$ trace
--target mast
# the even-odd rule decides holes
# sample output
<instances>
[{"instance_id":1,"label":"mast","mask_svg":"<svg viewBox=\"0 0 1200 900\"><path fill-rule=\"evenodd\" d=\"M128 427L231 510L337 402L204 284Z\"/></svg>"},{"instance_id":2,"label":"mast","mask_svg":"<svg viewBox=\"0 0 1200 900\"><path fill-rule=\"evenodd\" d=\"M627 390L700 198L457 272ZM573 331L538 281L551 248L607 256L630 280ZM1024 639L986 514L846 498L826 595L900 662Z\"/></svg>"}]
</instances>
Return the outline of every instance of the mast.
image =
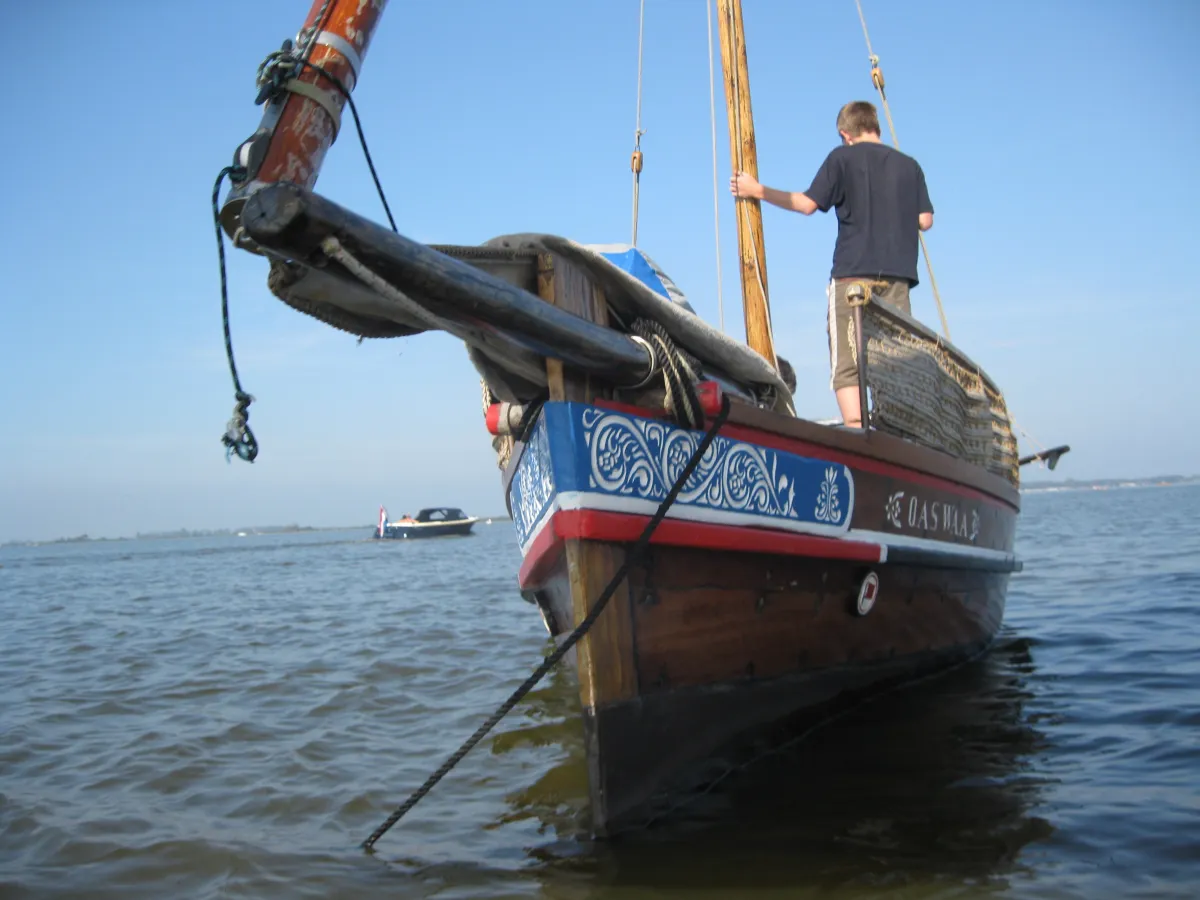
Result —
<instances>
[{"instance_id":1,"label":"mast","mask_svg":"<svg viewBox=\"0 0 1200 900\"><path fill-rule=\"evenodd\" d=\"M236 229L238 215L248 196L265 185L287 180L309 190L315 183L326 154L336 139L346 98L335 83L296 60L303 59L330 74L348 93L354 90L371 39L387 0L314 0L294 47L283 53L271 54L275 61L261 72L259 102L266 100L261 124L254 134L238 148L234 161L246 170L227 197L221 212L222 225L232 238Z\"/></svg>"},{"instance_id":2,"label":"mast","mask_svg":"<svg viewBox=\"0 0 1200 900\"><path fill-rule=\"evenodd\" d=\"M756 145L751 105L747 58L740 0L717 0L719 34L731 148L731 163L734 169L744 171L754 177L758 176ZM758 200L738 199L735 203L742 292L747 344L778 369L778 364L773 343L767 295L767 277L761 208Z\"/></svg>"}]
</instances>

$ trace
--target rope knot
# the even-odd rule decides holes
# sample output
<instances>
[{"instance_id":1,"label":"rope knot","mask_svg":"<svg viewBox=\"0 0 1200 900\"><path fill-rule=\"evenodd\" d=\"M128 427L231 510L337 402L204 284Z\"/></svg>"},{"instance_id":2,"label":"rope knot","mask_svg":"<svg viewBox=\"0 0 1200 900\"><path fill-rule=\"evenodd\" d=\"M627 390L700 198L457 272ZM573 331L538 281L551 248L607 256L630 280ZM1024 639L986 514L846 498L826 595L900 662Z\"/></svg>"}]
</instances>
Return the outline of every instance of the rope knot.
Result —
<instances>
[{"instance_id":1,"label":"rope knot","mask_svg":"<svg viewBox=\"0 0 1200 900\"><path fill-rule=\"evenodd\" d=\"M847 304L852 307L859 306L868 306L871 300L873 288L888 288L888 282L882 281L856 280L847 287L846 294Z\"/></svg>"},{"instance_id":2,"label":"rope knot","mask_svg":"<svg viewBox=\"0 0 1200 900\"><path fill-rule=\"evenodd\" d=\"M232 416L227 425L226 431L221 440L226 448L226 460L230 462L234 452L242 460L253 463L258 453L257 441L248 425L248 407L254 401L254 397L238 389L235 393L235 403Z\"/></svg>"},{"instance_id":3,"label":"rope knot","mask_svg":"<svg viewBox=\"0 0 1200 900\"><path fill-rule=\"evenodd\" d=\"M847 287L846 294L847 304L852 307L859 306L865 306L869 304L871 296L871 288L867 283L856 281Z\"/></svg>"},{"instance_id":4,"label":"rope knot","mask_svg":"<svg viewBox=\"0 0 1200 900\"><path fill-rule=\"evenodd\" d=\"M301 58L295 51L293 43L290 39L284 41L280 50L270 53L259 66L256 73L256 84L260 89L254 100L256 106L279 96L288 82L299 75L302 64Z\"/></svg>"}]
</instances>

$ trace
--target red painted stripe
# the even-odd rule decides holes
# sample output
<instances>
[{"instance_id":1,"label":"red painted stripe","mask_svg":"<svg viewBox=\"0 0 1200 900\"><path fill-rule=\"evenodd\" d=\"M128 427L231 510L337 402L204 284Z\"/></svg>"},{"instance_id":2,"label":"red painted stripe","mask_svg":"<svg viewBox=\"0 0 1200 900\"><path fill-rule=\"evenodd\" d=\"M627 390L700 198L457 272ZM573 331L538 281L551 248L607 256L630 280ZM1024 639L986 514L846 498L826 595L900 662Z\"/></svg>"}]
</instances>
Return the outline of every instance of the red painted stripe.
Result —
<instances>
[{"instance_id":1,"label":"red painted stripe","mask_svg":"<svg viewBox=\"0 0 1200 900\"><path fill-rule=\"evenodd\" d=\"M720 431L723 435L807 457L814 457L842 463L854 469L904 480L910 483L945 491L985 502L991 505L1011 510L1011 506L994 496L950 480L928 475L912 469L820 445L740 425L727 425Z\"/></svg>"},{"instance_id":2,"label":"red painted stripe","mask_svg":"<svg viewBox=\"0 0 1200 900\"><path fill-rule=\"evenodd\" d=\"M523 588L529 584L537 584L544 580L548 570L557 560L562 548L562 539L555 533L555 521L562 513L558 510L536 536L526 552L518 572L518 585Z\"/></svg>"},{"instance_id":3,"label":"red painted stripe","mask_svg":"<svg viewBox=\"0 0 1200 900\"><path fill-rule=\"evenodd\" d=\"M792 533L760 528L668 519L661 521L650 543L741 552L753 552L878 563L883 549L877 543ZM519 584L524 587L545 575L550 563L558 556L553 552L564 540L579 539L624 543L638 540L651 516L584 509L558 511L531 545L519 572Z\"/></svg>"},{"instance_id":4,"label":"red painted stripe","mask_svg":"<svg viewBox=\"0 0 1200 900\"><path fill-rule=\"evenodd\" d=\"M944 491L984 502L1008 510L1014 509L1010 504L994 496L951 480L938 478L916 470L818 444L738 424L727 424L722 430L722 435L806 457L842 463L854 469L903 480L913 484ZM651 419L664 419L663 411L639 407L615 401L597 399L593 405Z\"/></svg>"},{"instance_id":5,"label":"red painted stripe","mask_svg":"<svg viewBox=\"0 0 1200 900\"><path fill-rule=\"evenodd\" d=\"M597 407L634 415L650 419L665 419L665 411L661 409L657 410L613 400L602 398L595 398L591 404Z\"/></svg>"}]
</instances>

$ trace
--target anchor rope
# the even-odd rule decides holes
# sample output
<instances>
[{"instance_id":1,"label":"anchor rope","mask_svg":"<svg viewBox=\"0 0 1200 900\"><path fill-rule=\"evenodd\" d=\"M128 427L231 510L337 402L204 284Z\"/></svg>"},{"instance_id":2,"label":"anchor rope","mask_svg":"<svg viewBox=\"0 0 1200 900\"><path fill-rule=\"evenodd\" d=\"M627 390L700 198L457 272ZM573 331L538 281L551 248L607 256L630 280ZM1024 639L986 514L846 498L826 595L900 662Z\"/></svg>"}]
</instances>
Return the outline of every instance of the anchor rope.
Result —
<instances>
[{"instance_id":1,"label":"anchor rope","mask_svg":"<svg viewBox=\"0 0 1200 900\"><path fill-rule=\"evenodd\" d=\"M419 788L414 791L362 844L363 849L370 851L378 840L405 815L486 736L567 653L592 627L604 610L617 589L635 565L640 564L653 534L694 472L728 418L731 408L728 396L723 394L721 408L667 494L637 540L627 553L625 560L598 598L589 613L556 649L545 657L534 671Z\"/></svg>"},{"instance_id":2,"label":"anchor rope","mask_svg":"<svg viewBox=\"0 0 1200 900\"><path fill-rule=\"evenodd\" d=\"M712 25L712 4L706 0L706 11L708 47L711 147L712 155L714 226L717 297L720 329L724 332L725 328L723 308L723 296L720 241L719 190L718 181L719 176L716 120L714 55Z\"/></svg>"},{"instance_id":3,"label":"anchor rope","mask_svg":"<svg viewBox=\"0 0 1200 900\"><path fill-rule=\"evenodd\" d=\"M874 54L865 17L860 0L855 1L868 52L872 82L880 98L894 146L899 150L900 146L885 88L885 80L879 64L879 57ZM924 233L919 231L918 235L920 246L929 276L931 289L938 311L944 334L947 340L951 339L947 320L942 303Z\"/></svg>"}]
</instances>

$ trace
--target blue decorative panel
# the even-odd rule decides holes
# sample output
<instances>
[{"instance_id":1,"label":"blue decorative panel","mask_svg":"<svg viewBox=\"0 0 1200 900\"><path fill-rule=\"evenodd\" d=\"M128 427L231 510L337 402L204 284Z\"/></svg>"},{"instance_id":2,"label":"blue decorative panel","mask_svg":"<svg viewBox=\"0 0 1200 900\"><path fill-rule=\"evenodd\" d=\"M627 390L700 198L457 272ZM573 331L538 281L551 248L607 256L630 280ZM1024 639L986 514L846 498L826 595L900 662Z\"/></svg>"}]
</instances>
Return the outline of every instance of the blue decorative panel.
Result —
<instances>
[{"instance_id":1,"label":"blue decorative panel","mask_svg":"<svg viewBox=\"0 0 1200 900\"><path fill-rule=\"evenodd\" d=\"M652 515L700 443L703 435L662 421L577 403L547 403L514 479L510 498L522 551L549 508L594 509ZM848 467L718 435L683 488L668 517L724 524L782 528L793 531L837 536L846 532L853 506L853 477Z\"/></svg>"},{"instance_id":2,"label":"blue decorative panel","mask_svg":"<svg viewBox=\"0 0 1200 900\"><path fill-rule=\"evenodd\" d=\"M510 485L510 507L520 547L524 551L535 528L542 520L550 508L555 494L555 484L551 461L549 441L545 414L539 418Z\"/></svg>"}]
</instances>

